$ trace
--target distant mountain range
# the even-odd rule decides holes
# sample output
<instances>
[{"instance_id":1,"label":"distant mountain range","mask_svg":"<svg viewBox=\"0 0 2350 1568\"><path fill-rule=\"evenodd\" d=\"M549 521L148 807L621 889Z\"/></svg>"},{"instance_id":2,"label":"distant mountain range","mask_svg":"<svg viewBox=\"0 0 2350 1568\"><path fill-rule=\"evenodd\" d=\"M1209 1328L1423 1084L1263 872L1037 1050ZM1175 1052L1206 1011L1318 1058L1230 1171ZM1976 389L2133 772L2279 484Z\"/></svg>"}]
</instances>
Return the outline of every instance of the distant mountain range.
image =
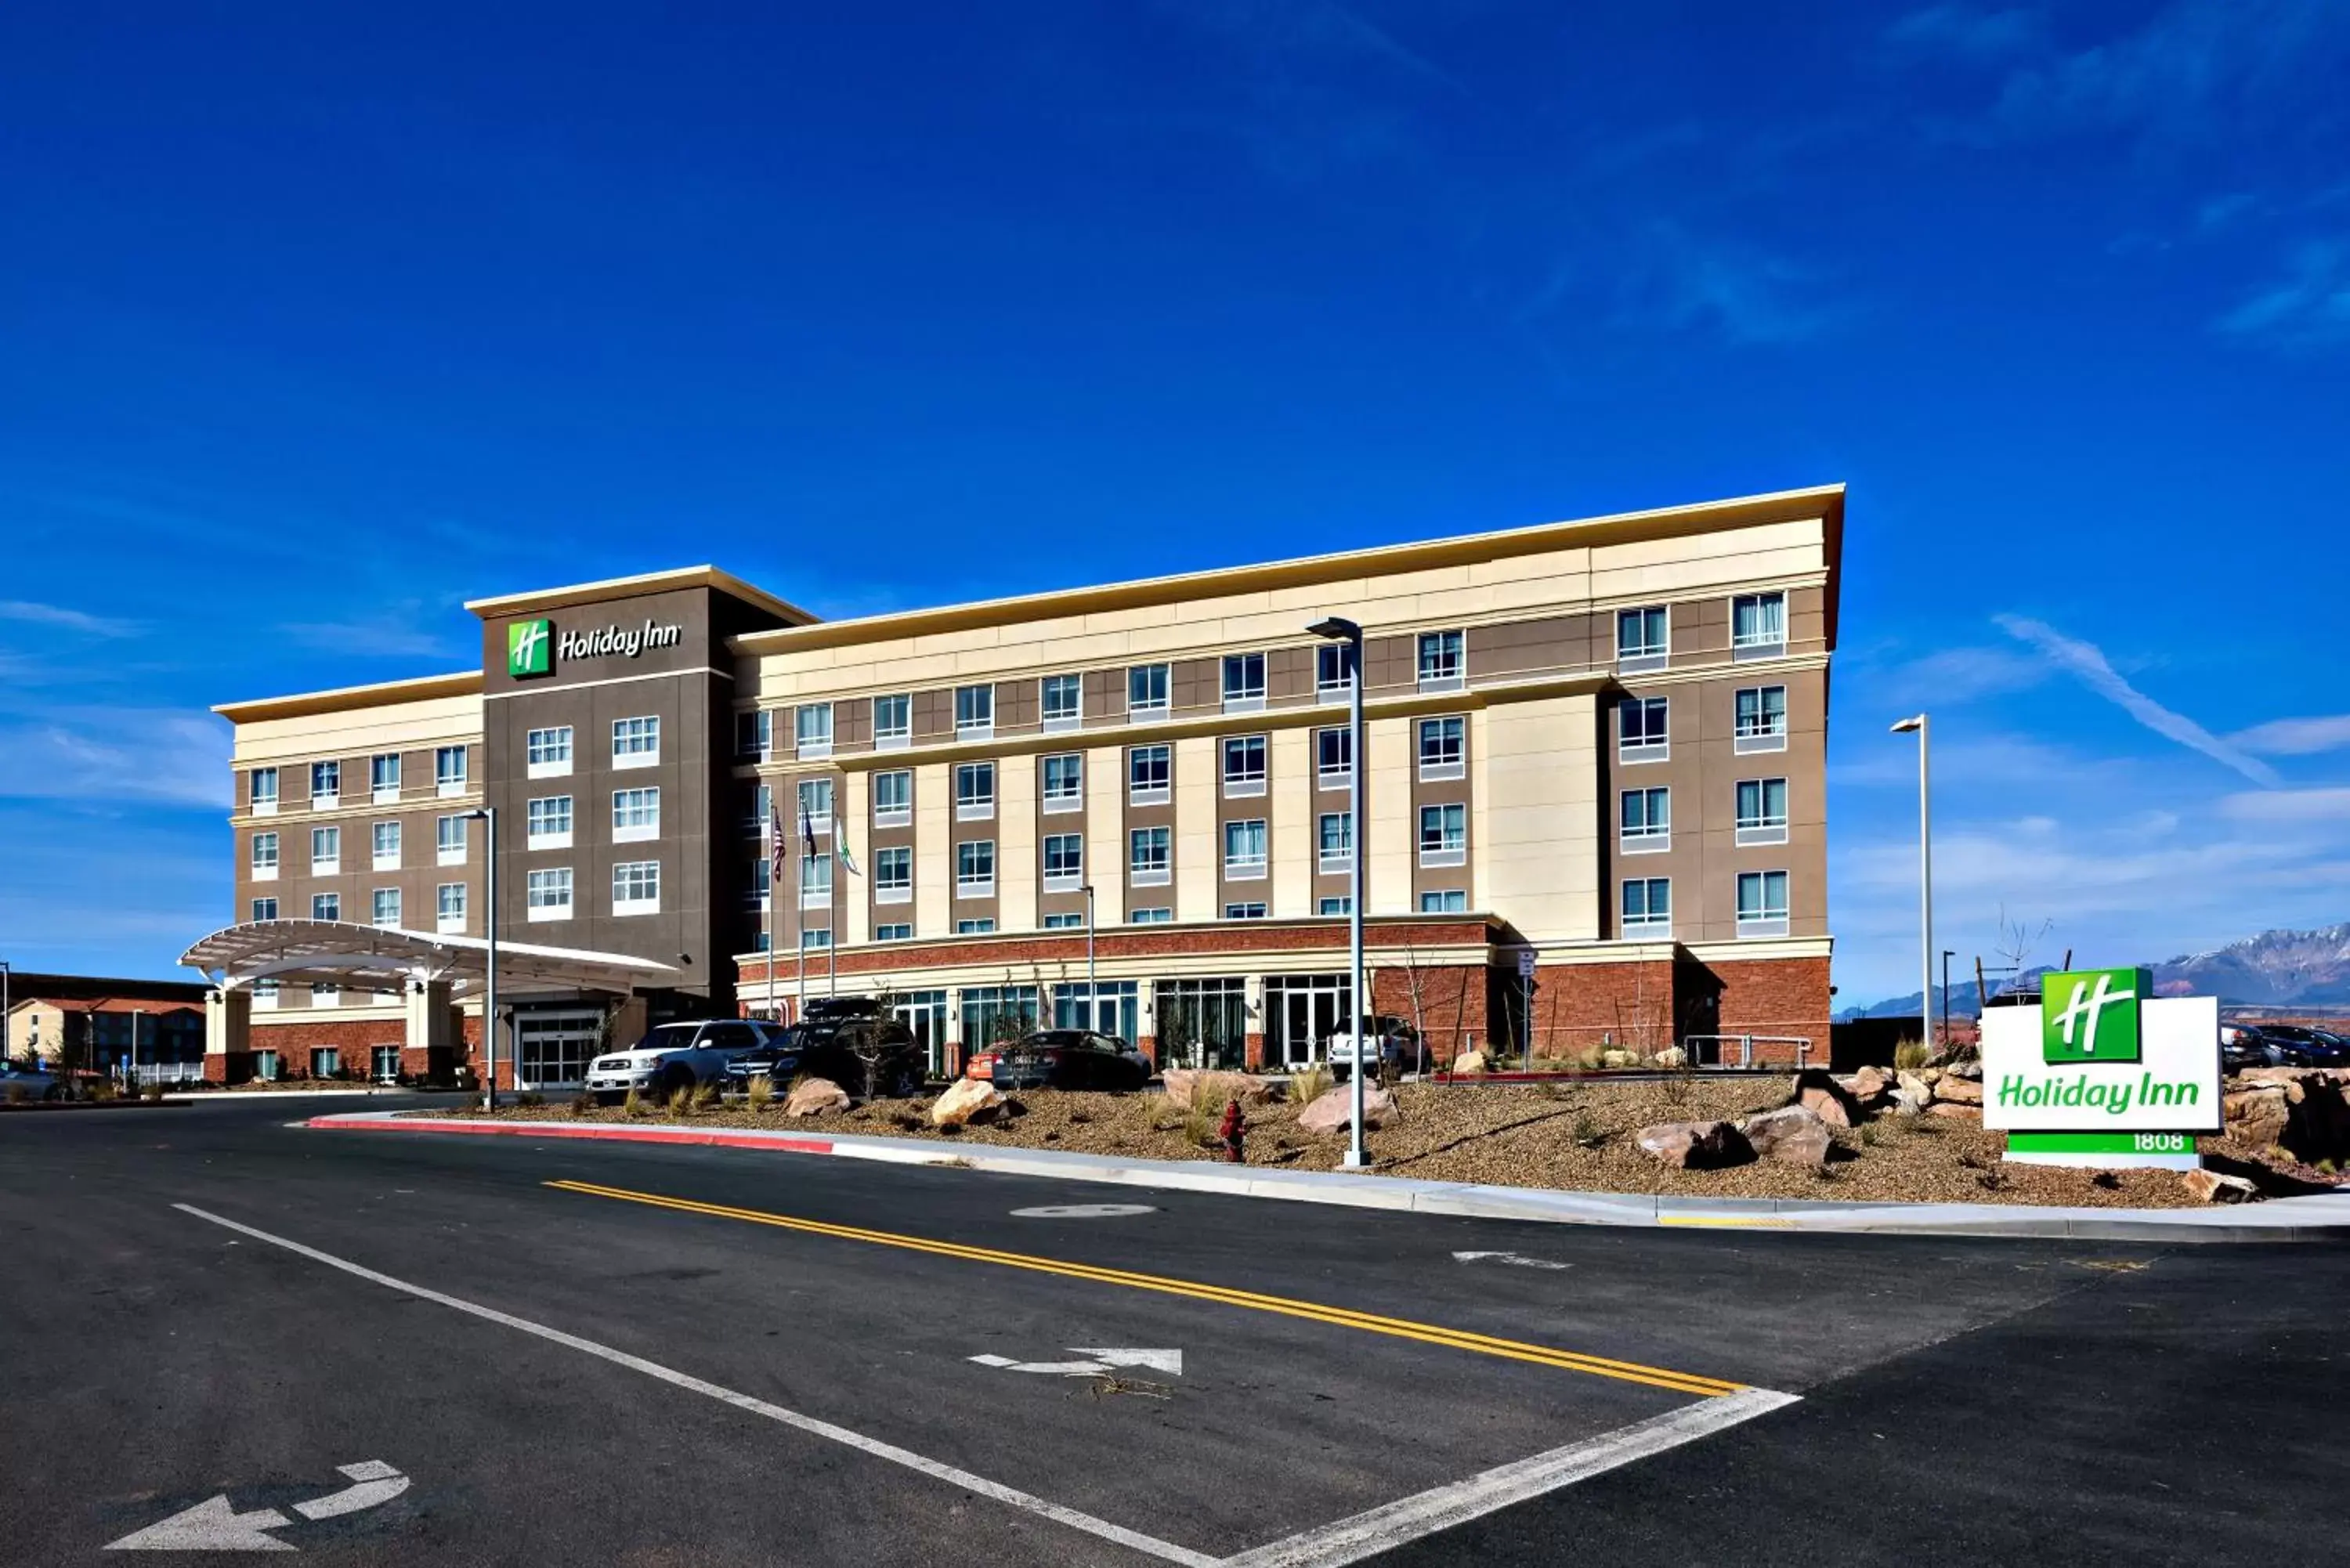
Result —
<instances>
[{"instance_id":1,"label":"distant mountain range","mask_svg":"<svg viewBox=\"0 0 2350 1568\"><path fill-rule=\"evenodd\" d=\"M2350 1006L2350 921L2310 930L2270 930L2216 950L2151 963L2157 992L2165 995L2216 995L2224 1002L2246 1004ZM1838 1019L1915 1015L1920 1011L1917 992L1838 1012ZM1959 983L1954 977L1949 997L1950 1015L1974 1017L1981 1009L1973 979ZM2019 981L1994 981L1991 988L1995 997L2018 984L2030 991L2054 966L2042 965L2028 969ZM1934 992L1937 1016L1941 1011L1942 991Z\"/></svg>"}]
</instances>

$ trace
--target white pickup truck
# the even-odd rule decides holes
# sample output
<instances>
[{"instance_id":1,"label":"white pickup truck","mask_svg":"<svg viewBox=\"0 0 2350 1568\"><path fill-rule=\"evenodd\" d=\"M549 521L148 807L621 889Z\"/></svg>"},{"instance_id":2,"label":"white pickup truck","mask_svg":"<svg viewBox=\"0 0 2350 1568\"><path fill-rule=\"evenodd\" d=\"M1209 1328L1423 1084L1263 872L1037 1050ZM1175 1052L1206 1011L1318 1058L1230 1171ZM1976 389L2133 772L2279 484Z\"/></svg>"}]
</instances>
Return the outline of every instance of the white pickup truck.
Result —
<instances>
[{"instance_id":1,"label":"white pickup truck","mask_svg":"<svg viewBox=\"0 0 2350 1568\"><path fill-rule=\"evenodd\" d=\"M1381 1015L1371 1019L1372 1033L1358 1039L1354 1031L1345 1028L1332 1033L1326 1042L1326 1061L1334 1076L1343 1079L1360 1063L1376 1075L1383 1061L1399 1072L1426 1072L1430 1062L1416 1031L1399 1018Z\"/></svg>"},{"instance_id":2,"label":"white pickup truck","mask_svg":"<svg viewBox=\"0 0 2350 1568\"><path fill-rule=\"evenodd\" d=\"M727 1019L667 1023L653 1027L643 1038L623 1051L598 1055L590 1064L586 1083L588 1093L608 1102L616 1101L632 1088L662 1099L681 1089L726 1083L726 1067L737 1057L768 1042L764 1025L751 1020Z\"/></svg>"}]
</instances>

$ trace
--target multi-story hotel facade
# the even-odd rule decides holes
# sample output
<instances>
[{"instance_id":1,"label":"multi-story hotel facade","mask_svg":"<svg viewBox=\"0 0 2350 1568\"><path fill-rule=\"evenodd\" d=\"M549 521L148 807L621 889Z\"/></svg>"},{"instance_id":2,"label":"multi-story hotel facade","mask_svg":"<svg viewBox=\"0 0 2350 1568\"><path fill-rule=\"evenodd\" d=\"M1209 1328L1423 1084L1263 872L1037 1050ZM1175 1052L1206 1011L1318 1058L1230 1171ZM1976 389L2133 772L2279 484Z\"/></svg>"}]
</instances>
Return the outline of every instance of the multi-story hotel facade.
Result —
<instances>
[{"instance_id":1,"label":"multi-story hotel facade","mask_svg":"<svg viewBox=\"0 0 2350 1568\"><path fill-rule=\"evenodd\" d=\"M483 667L408 681L234 704L236 924L198 944L189 961L214 971L213 1071L421 1071L478 1044L491 808L497 821L503 1082L570 1084L601 1038L650 1018L795 1012L826 994L883 996L951 1070L969 1047L1030 1023L1093 1023L1172 1060L1277 1065L1314 1054L1345 1016L1349 876L1359 854L1375 1010L1415 1022L1442 1055L1471 1047L1555 1055L1748 1036L1758 1058L1825 1053L1829 1015L1824 763L1844 492L1828 487L829 622L708 566L480 600ZM1355 754L1344 649L1308 628L1335 615L1362 627L1363 743ZM1354 769L1363 769L1364 821L1348 810Z\"/></svg>"}]
</instances>

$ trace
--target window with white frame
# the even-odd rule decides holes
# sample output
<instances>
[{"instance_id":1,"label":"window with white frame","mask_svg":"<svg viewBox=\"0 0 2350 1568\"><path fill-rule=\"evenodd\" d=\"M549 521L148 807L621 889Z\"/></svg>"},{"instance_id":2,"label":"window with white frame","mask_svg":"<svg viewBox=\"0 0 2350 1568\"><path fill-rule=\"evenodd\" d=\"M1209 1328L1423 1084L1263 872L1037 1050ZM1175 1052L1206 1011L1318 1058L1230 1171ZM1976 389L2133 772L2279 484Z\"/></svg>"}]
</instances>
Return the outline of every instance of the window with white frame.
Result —
<instances>
[{"instance_id":1,"label":"window with white frame","mask_svg":"<svg viewBox=\"0 0 2350 1568\"><path fill-rule=\"evenodd\" d=\"M255 815L269 815L276 812L279 800L279 770L274 766L250 769L248 794L248 810Z\"/></svg>"},{"instance_id":2,"label":"window with white frame","mask_svg":"<svg viewBox=\"0 0 2350 1568\"><path fill-rule=\"evenodd\" d=\"M1626 697L1617 703L1619 761L1628 764L1667 761L1669 753L1668 734L1669 700L1662 697Z\"/></svg>"},{"instance_id":3,"label":"window with white frame","mask_svg":"<svg viewBox=\"0 0 2350 1568\"><path fill-rule=\"evenodd\" d=\"M1323 642L1315 648L1317 701L1327 702L1346 701L1352 689L1347 669L1348 645L1339 642Z\"/></svg>"},{"instance_id":4,"label":"window with white frame","mask_svg":"<svg viewBox=\"0 0 2350 1568\"><path fill-rule=\"evenodd\" d=\"M1351 869L1353 858L1353 845L1350 813L1347 812L1321 813L1318 817L1318 869L1324 873L1341 873Z\"/></svg>"},{"instance_id":5,"label":"window with white frame","mask_svg":"<svg viewBox=\"0 0 2350 1568\"><path fill-rule=\"evenodd\" d=\"M370 760L371 795L374 801L380 803L394 802L399 799L401 786L400 757L397 753L374 754Z\"/></svg>"},{"instance_id":6,"label":"window with white frame","mask_svg":"<svg viewBox=\"0 0 2350 1568\"><path fill-rule=\"evenodd\" d=\"M891 770L872 774L874 827L879 828L903 826L911 823L911 795L912 774L908 770Z\"/></svg>"},{"instance_id":7,"label":"window with white frame","mask_svg":"<svg viewBox=\"0 0 2350 1568\"><path fill-rule=\"evenodd\" d=\"M1742 846L1783 845L1788 842L1788 781L1783 777L1738 781L1736 787L1735 846Z\"/></svg>"},{"instance_id":8,"label":"window with white frame","mask_svg":"<svg viewBox=\"0 0 2350 1568\"><path fill-rule=\"evenodd\" d=\"M275 1009L278 1006L281 992L280 981L275 979L264 979L254 981L252 985L253 999L252 1005L256 1008Z\"/></svg>"},{"instance_id":9,"label":"window with white frame","mask_svg":"<svg viewBox=\"0 0 2350 1568\"><path fill-rule=\"evenodd\" d=\"M1787 748L1786 689L1783 684L1737 690L1735 696L1734 752L1739 754L1783 751Z\"/></svg>"},{"instance_id":10,"label":"window with white frame","mask_svg":"<svg viewBox=\"0 0 2350 1568\"><path fill-rule=\"evenodd\" d=\"M1222 744L1222 794L1227 798L1263 795L1266 791L1266 736L1226 737Z\"/></svg>"},{"instance_id":11,"label":"window with white frame","mask_svg":"<svg viewBox=\"0 0 2350 1568\"><path fill-rule=\"evenodd\" d=\"M531 869L526 874L526 918L532 921L561 920L571 917L573 905L573 873L570 867Z\"/></svg>"},{"instance_id":12,"label":"window with white frame","mask_svg":"<svg viewBox=\"0 0 2350 1568\"><path fill-rule=\"evenodd\" d=\"M806 831L816 836L827 836L832 832L835 794L834 780L828 777L802 779L797 784L798 809Z\"/></svg>"},{"instance_id":13,"label":"window with white frame","mask_svg":"<svg viewBox=\"0 0 2350 1568\"><path fill-rule=\"evenodd\" d=\"M1128 752L1129 801L1134 805L1163 805L1169 802L1171 773L1171 748L1164 744L1130 747Z\"/></svg>"},{"instance_id":14,"label":"window with white frame","mask_svg":"<svg viewBox=\"0 0 2350 1568\"><path fill-rule=\"evenodd\" d=\"M1172 922L1172 909L1165 907L1149 907L1131 909L1127 916L1127 923L1136 925L1168 924Z\"/></svg>"},{"instance_id":15,"label":"window with white frame","mask_svg":"<svg viewBox=\"0 0 2350 1568\"><path fill-rule=\"evenodd\" d=\"M275 897L255 898L251 902L251 920L257 922L276 920L279 902Z\"/></svg>"},{"instance_id":16,"label":"window with white frame","mask_svg":"<svg viewBox=\"0 0 2350 1568\"><path fill-rule=\"evenodd\" d=\"M826 908L832 903L834 858L828 852L811 856L803 854L800 860L800 903L803 908Z\"/></svg>"},{"instance_id":17,"label":"window with white frame","mask_svg":"<svg viewBox=\"0 0 2350 1568\"><path fill-rule=\"evenodd\" d=\"M309 986L310 1004L313 1008L334 1007L340 1004L341 988L337 983L314 981ZM279 1072L276 1065L276 1052L265 1053L272 1060L272 1066L266 1076L274 1080Z\"/></svg>"},{"instance_id":18,"label":"window with white frame","mask_svg":"<svg viewBox=\"0 0 2350 1568\"><path fill-rule=\"evenodd\" d=\"M801 946L804 950L824 950L833 947L833 933L828 927L805 929L801 934Z\"/></svg>"},{"instance_id":19,"label":"window with white frame","mask_svg":"<svg viewBox=\"0 0 2350 1568\"><path fill-rule=\"evenodd\" d=\"M1669 937L1671 930L1670 882L1667 877L1627 878L1620 885L1619 934L1627 939Z\"/></svg>"},{"instance_id":20,"label":"window with white frame","mask_svg":"<svg viewBox=\"0 0 2350 1568\"><path fill-rule=\"evenodd\" d=\"M395 888L373 889L371 896L371 921L376 927L396 928L401 923L401 889Z\"/></svg>"},{"instance_id":21,"label":"window with white frame","mask_svg":"<svg viewBox=\"0 0 2350 1568\"><path fill-rule=\"evenodd\" d=\"M1422 913L1451 913L1465 912L1467 906L1466 890L1456 888L1422 890L1419 895L1418 909Z\"/></svg>"},{"instance_id":22,"label":"window with white frame","mask_svg":"<svg viewBox=\"0 0 2350 1568\"><path fill-rule=\"evenodd\" d=\"M463 794L468 786L468 748L463 745L436 747L434 760L436 794L442 797Z\"/></svg>"},{"instance_id":23,"label":"window with white frame","mask_svg":"<svg viewBox=\"0 0 2350 1568\"><path fill-rule=\"evenodd\" d=\"M1349 728L1323 728L1315 732L1316 774L1317 788L1345 790L1351 786L1353 735Z\"/></svg>"},{"instance_id":24,"label":"window with white frame","mask_svg":"<svg viewBox=\"0 0 2350 1568\"><path fill-rule=\"evenodd\" d=\"M660 863L656 860L614 863L612 869L612 914L616 917L629 917L656 914L660 910Z\"/></svg>"},{"instance_id":25,"label":"window with white frame","mask_svg":"<svg viewBox=\"0 0 2350 1568\"><path fill-rule=\"evenodd\" d=\"M1128 709L1129 720L1139 722L1165 718L1170 711L1170 665L1163 663L1131 666L1128 671Z\"/></svg>"},{"instance_id":26,"label":"window with white frame","mask_svg":"<svg viewBox=\"0 0 2350 1568\"><path fill-rule=\"evenodd\" d=\"M834 737L833 706L829 701L801 703L795 711L795 754L801 759L825 758L832 755Z\"/></svg>"},{"instance_id":27,"label":"window with white frame","mask_svg":"<svg viewBox=\"0 0 2350 1568\"><path fill-rule=\"evenodd\" d=\"M991 738L993 729L993 688L992 684L976 684L955 688L954 695L957 739L962 740Z\"/></svg>"},{"instance_id":28,"label":"window with white frame","mask_svg":"<svg viewBox=\"0 0 2350 1568\"><path fill-rule=\"evenodd\" d=\"M1419 813L1419 865L1428 867L1459 866L1466 863L1466 805L1459 802L1423 805Z\"/></svg>"},{"instance_id":29,"label":"window with white frame","mask_svg":"<svg viewBox=\"0 0 2350 1568\"><path fill-rule=\"evenodd\" d=\"M1733 659L1775 657L1784 654L1786 644L1785 596L1782 591L1733 597L1731 621Z\"/></svg>"},{"instance_id":30,"label":"window with white frame","mask_svg":"<svg viewBox=\"0 0 2350 1568\"><path fill-rule=\"evenodd\" d=\"M1322 897L1317 903L1317 914L1324 917L1350 915L1352 911L1352 899L1350 895Z\"/></svg>"},{"instance_id":31,"label":"window with white frame","mask_svg":"<svg viewBox=\"0 0 2350 1568\"><path fill-rule=\"evenodd\" d=\"M340 827L320 827L312 829L310 836L310 869L313 875L339 873Z\"/></svg>"},{"instance_id":32,"label":"window with white frame","mask_svg":"<svg viewBox=\"0 0 2350 1568\"><path fill-rule=\"evenodd\" d=\"M1634 672L1664 669L1669 659L1669 618L1667 607L1657 606L1618 611L1617 662L1618 671Z\"/></svg>"},{"instance_id":33,"label":"window with white frame","mask_svg":"<svg viewBox=\"0 0 2350 1568\"><path fill-rule=\"evenodd\" d=\"M1461 780L1465 774L1465 721L1460 715L1419 720L1418 726L1419 759L1418 777L1423 781Z\"/></svg>"},{"instance_id":34,"label":"window with white frame","mask_svg":"<svg viewBox=\"0 0 2350 1568\"><path fill-rule=\"evenodd\" d=\"M532 850L557 849L571 847L573 829L573 797L567 794L528 799L525 809L526 848Z\"/></svg>"},{"instance_id":35,"label":"window with white frame","mask_svg":"<svg viewBox=\"0 0 2350 1568\"><path fill-rule=\"evenodd\" d=\"M401 859L401 824L397 821L385 821L372 824L371 868L377 870L399 869Z\"/></svg>"},{"instance_id":36,"label":"window with white frame","mask_svg":"<svg viewBox=\"0 0 2350 1568\"><path fill-rule=\"evenodd\" d=\"M1736 881L1736 929L1740 938L1786 936L1789 926L1789 875L1783 870L1739 873Z\"/></svg>"},{"instance_id":37,"label":"window with white frame","mask_svg":"<svg viewBox=\"0 0 2350 1568\"><path fill-rule=\"evenodd\" d=\"M995 846L993 840L967 840L956 845L956 898L977 898L993 897L995 890Z\"/></svg>"},{"instance_id":38,"label":"window with white frame","mask_svg":"<svg viewBox=\"0 0 2350 1568\"><path fill-rule=\"evenodd\" d=\"M992 918L966 918L956 920L955 931L957 935L993 934L996 928L996 921Z\"/></svg>"},{"instance_id":39,"label":"window with white frame","mask_svg":"<svg viewBox=\"0 0 2350 1568\"><path fill-rule=\"evenodd\" d=\"M276 880L279 874L280 840L276 832L253 834L251 840L251 875L253 880Z\"/></svg>"},{"instance_id":40,"label":"window with white frame","mask_svg":"<svg viewBox=\"0 0 2350 1568\"><path fill-rule=\"evenodd\" d=\"M1043 678L1040 683L1040 704L1042 725L1047 731L1064 731L1076 728L1081 724L1082 680L1077 674L1059 674Z\"/></svg>"},{"instance_id":41,"label":"window with white frame","mask_svg":"<svg viewBox=\"0 0 2350 1568\"><path fill-rule=\"evenodd\" d=\"M1263 919L1267 918L1268 909L1264 902L1229 902L1224 906L1223 918L1229 920Z\"/></svg>"},{"instance_id":42,"label":"window with white frame","mask_svg":"<svg viewBox=\"0 0 2350 1568\"><path fill-rule=\"evenodd\" d=\"M955 770L955 807L957 821L989 820L993 815L995 797L995 767L993 762L958 763Z\"/></svg>"},{"instance_id":43,"label":"window with white frame","mask_svg":"<svg viewBox=\"0 0 2350 1568\"><path fill-rule=\"evenodd\" d=\"M1264 877L1268 861L1266 824L1264 819L1228 820L1223 826L1224 874L1227 880L1253 879Z\"/></svg>"},{"instance_id":44,"label":"window with white frame","mask_svg":"<svg viewBox=\"0 0 2350 1568\"><path fill-rule=\"evenodd\" d=\"M884 904L909 903L913 898L911 846L899 846L879 848L874 853L874 878L875 902Z\"/></svg>"},{"instance_id":45,"label":"window with white frame","mask_svg":"<svg viewBox=\"0 0 2350 1568\"><path fill-rule=\"evenodd\" d=\"M1622 791L1620 796L1620 849L1627 853L1655 852L1669 849L1670 835L1669 790L1666 786Z\"/></svg>"},{"instance_id":46,"label":"window with white frame","mask_svg":"<svg viewBox=\"0 0 2350 1568\"><path fill-rule=\"evenodd\" d=\"M339 895L336 893L313 894L311 901L311 919L323 921L339 921Z\"/></svg>"},{"instance_id":47,"label":"window with white frame","mask_svg":"<svg viewBox=\"0 0 2350 1568\"><path fill-rule=\"evenodd\" d=\"M1418 689L1423 691L1456 691L1465 686L1465 634L1458 629L1419 634L1418 640Z\"/></svg>"},{"instance_id":48,"label":"window with white frame","mask_svg":"<svg viewBox=\"0 0 2350 1568\"><path fill-rule=\"evenodd\" d=\"M1129 881L1136 886L1165 886L1170 880L1170 830L1165 826L1134 828L1130 834Z\"/></svg>"},{"instance_id":49,"label":"window with white frame","mask_svg":"<svg viewBox=\"0 0 2350 1568\"><path fill-rule=\"evenodd\" d=\"M660 749L660 721L656 715L617 719L612 725L612 765L616 768L653 766L659 763Z\"/></svg>"},{"instance_id":50,"label":"window with white frame","mask_svg":"<svg viewBox=\"0 0 2350 1568\"><path fill-rule=\"evenodd\" d=\"M1042 759L1041 803L1043 811L1048 814L1076 812L1083 808L1083 759L1081 753L1071 753L1047 755Z\"/></svg>"},{"instance_id":51,"label":"window with white frame","mask_svg":"<svg viewBox=\"0 0 2350 1568\"><path fill-rule=\"evenodd\" d=\"M613 791L612 798L612 839L615 844L649 841L658 837L660 825L660 793L657 785Z\"/></svg>"},{"instance_id":52,"label":"window with white frame","mask_svg":"<svg viewBox=\"0 0 2350 1568\"><path fill-rule=\"evenodd\" d=\"M873 928L873 940L877 942L896 942L911 940L914 929L910 922L879 923Z\"/></svg>"},{"instance_id":53,"label":"window with white frame","mask_svg":"<svg viewBox=\"0 0 2350 1568\"><path fill-rule=\"evenodd\" d=\"M315 810L335 807L339 803L339 761L313 762L310 765L310 805Z\"/></svg>"},{"instance_id":54,"label":"window with white frame","mask_svg":"<svg viewBox=\"0 0 2350 1568\"><path fill-rule=\"evenodd\" d=\"M573 766L573 727L565 725L533 729L526 732L525 745L526 776L533 779L570 775Z\"/></svg>"},{"instance_id":55,"label":"window with white frame","mask_svg":"<svg viewBox=\"0 0 2350 1568\"><path fill-rule=\"evenodd\" d=\"M442 866L463 864L467 857L468 835L467 819L464 815L452 814L437 816L435 826L436 863Z\"/></svg>"},{"instance_id":56,"label":"window with white frame","mask_svg":"<svg viewBox=\"0 0 2350 1568\"><path fill-rule=\"evenodd\" d=\"M1083 842L1081 834L1048 834L1043 837L1044 886L1046 892L1067 892L1079 890L1084 881Z\"/></svg>"},{"instance_id":57,"label":"window with white frame","mask_svg":"<svg viewBox=\"0 0 2350 1568\"><path fill-rule=\"evenodd\" d=\"M1265 696L1265 658L1262 652L1225 655L1222 661L1222 710L1227 712L1260 711L1263 706Z\"/></svg>"},{"instance_id":58,"label":"window with white frame","mask_svg":"<svg viewBox=\"0 0 2350 1568\"><path fill-rule=\"evenodd\" d=\"M746 901L753 909L763 911L766 909L770 899L774 867L772 860L767 857L763 856L752 861L749 876L746 882Z\"/></svg>"},{"instance_id":59,"label":"window with white frame","mask_svg":"<svg viewBox=\"0 0 2350 1568\"><path fill-rule=\"evenodd\" d=\"M436 934L463 934L465 929L468 897L467 885L462 882L438 883L435 891L435 918Z\"/></svg>"},{"instance_id":60,"label":"window with white frame","mask_svg":"<svg viewBox=\"0 0 2350 1568\"><path fill-rule=\"evenodd\" d=\"M736 712L735 754L740 760L762 762L769 760L772 753L773 715L771 711L760 709Z\"/></svg>"},{"instance_id":61,"label":"window with white frame","mask_svg":"<svg viewBox=\"0 0 2350 1568\"><path fill-rule=\"evenodd\" d=\"M1045 913L1043 919L1043 928L1048 929L1080 929L1084 922L1084 915L1079 912Z\"/></svg>"},{"instance_id":62,"label":"window with white frame","mask_svg":"<svg viewBox=\"0 0 2350 1568\"><path fill-rule=\"evenodd\" d=\"M872 722L875 748L879 749L901 748L910 744L910 695L900 693L872 698Z\"/></svg>"}]
</instances>

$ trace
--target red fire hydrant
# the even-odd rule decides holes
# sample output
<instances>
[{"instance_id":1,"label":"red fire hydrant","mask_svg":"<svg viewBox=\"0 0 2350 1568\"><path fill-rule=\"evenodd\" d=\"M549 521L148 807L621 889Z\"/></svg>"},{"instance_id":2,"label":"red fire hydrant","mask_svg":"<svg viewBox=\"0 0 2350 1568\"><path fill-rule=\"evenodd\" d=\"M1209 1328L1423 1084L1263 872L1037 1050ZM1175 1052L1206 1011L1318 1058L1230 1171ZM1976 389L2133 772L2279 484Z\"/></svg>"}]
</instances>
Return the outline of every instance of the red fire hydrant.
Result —
<instances>
[{"instance_id":1,"label":"red fire hydrant","mask_svg":"<svg viewBox=\"0 0 2350 1568\"><path fill-rule=\"evenodd\" d=\"M1235 1097L1228 1100L1220 1127L1220 1135L1223 1147L1225 1163L1243 1163L1244 1124L1241 1106Z\"/></svg>"}]
</instances>

